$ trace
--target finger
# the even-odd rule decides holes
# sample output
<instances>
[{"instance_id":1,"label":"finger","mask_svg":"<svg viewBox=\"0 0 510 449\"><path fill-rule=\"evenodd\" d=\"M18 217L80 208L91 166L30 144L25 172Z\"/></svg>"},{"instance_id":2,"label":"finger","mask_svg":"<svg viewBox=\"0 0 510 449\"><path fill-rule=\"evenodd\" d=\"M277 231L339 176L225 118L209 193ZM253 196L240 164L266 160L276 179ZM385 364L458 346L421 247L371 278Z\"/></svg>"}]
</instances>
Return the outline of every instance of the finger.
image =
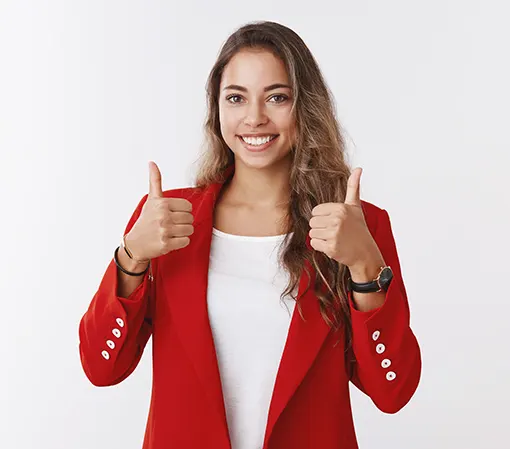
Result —
<instances>
[{"instance_id":1,"label":"finger","mask_svg":"<svg viewBox=\"0 0 510 449\"><path fill-rule=\"evenodd\" d=\"M360 192L360 180L362 172L362 168L358 166L351 174L348 180L347 189L345 200L345 204L356 205L361 205Z\"/></svg>"},{"instance_id":2,"label":"finger","mask_svg":"<svg viewBox=\"0 0 510 449\"><path fill-rule=\"evenodd\" d=\"M310 243L311 247L317 251L319 251L325 253L325 255L328 250L328 244L326 240L319 239L315 238L311 238Z\"/></svg>"},{"instance_id":3,"label":"finger","mask_svg":"<svg viewBox=\"0 0 510 449\"><path fill-rule=\"evenodd\" d=\"M309 231L309 235L311 239L317 239L321 240L326 241L335 236L331 229L327 228L314 228Z\"/></svg>"},{"instance_id":4,"label":"finger","mask_svg":"<svg viewBox=\"0 0 510 449\"><path fill-rule=\"evenodd\" d=\"M174 225L172 228L172 238L181 237L186 237L192 235L194 232L194 226L189 224L181 225Z\"/></svg>"},{"instance_id":5,"label":"finger","mask_svg":"<svg viewBox=\"0 0 510 449\"><path fill-rule=\"evenodd\" d=\"M155 162L151 161L149 163L149 191L148 198L162 198L163 196L161 175L160 171L158 167Z\"/></svg>"},{"instance_id":6,"label":"finger","mask_svg":"<svg viewBox=\"0 0 510 449\"><path fill-rule=\"evenodd\" d=\"M327 215L328 216L316 216L312 217L309 221L309 224L310 228L315 228L313 229L322 228L327 228L330 226L331 222L331 216Z\"/></svg>"},{"instance_id":7,"label":"finger","mask_svg":"<svg viewBox=\"0 0 510 449\"><path fill-rule=\"evenodd\" d=\"M191 213L187 212L171 212L171 222L175 224L192 224L194 221L194 217Z\"/></svg>"},{"instance_id":8,"label":"finger","mask_svg":"<svg viewBox=\"0 0 510 449\"><path fill-rule=\"evenodd\" d=\"M170 240L169 245L169 250L171 251L183 248L189 245L190 241L190 237L186 236L187 237L175 237Z\"/></svg>"},{"instance_id":9,"label":"finger","mask_svg":"<svg viewBox=\"0 0 510 449\"><path fill-rule=\"evenodd\" d=\"M188 213L192 212L192 203L189 201L183 198L168 198L165 200L167 204L169 209L174 212L188 212Z\"/></svg>"},{"instance_id":10,"label":"finger","mask_svg":"<svg viewBox=\"0 0 510 449\"><path fill-rule=\"evenodd\" d=\"M323 216L330 215L336 206L336 203L325 203L317 205L312 209L312 216Z\"/></svg>"}]
</instances>

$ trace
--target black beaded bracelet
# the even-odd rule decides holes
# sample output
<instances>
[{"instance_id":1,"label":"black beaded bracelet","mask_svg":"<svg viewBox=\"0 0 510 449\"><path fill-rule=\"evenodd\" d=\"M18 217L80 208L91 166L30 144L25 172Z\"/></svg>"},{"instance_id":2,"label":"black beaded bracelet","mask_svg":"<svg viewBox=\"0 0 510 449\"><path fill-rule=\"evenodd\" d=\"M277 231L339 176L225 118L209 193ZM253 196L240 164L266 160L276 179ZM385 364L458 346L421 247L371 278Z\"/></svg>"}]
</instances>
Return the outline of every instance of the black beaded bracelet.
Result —
<instances>
[{"instance_id":1,"label":"black beaded bracelet","mask_svg":"<svg viewBox=\"0 0 510 449\"><path fill-rule=\"evenodd\" d=\"M118 246L115 251L114 254L114 260L117 267L124 273L131 276L140 276L145 274L149 268L150 266L150 260L145 270L139 273L130 272L123 268L120 264L118 260L118 251L120 248L120 246Z\"/></svg>"}]
</instances>

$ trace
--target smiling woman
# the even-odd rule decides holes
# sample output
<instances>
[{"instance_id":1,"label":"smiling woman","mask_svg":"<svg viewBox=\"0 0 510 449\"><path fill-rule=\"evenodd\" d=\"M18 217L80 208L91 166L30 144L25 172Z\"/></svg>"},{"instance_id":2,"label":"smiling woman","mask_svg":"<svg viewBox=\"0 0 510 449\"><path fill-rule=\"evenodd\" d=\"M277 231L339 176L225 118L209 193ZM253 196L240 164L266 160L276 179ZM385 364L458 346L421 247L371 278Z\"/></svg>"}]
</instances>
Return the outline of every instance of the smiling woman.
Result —
<instances>
[{"instance_id":1,"label":"smiling woman","mask_svg":"<svg viewBox=\"0 0 510 449\"><path fill-rule=\"evenodd\" d=\"M419 383L421 371L420 347L409 325L409 305L387 211L360 199L360 168L352 171L346 163L344 143L336 117L332 96L308 47L295 32L276 22L255 22L241 27L227 39L207 80L206 150L201 156L195 187L162 191L160 169L151 164L150 193L141 199L127 225L120 259L116 255L80 324L80 355L86 374L95 385L113 385L127 378L137 366L149 337L153 336L153 390L143 449L188 448L243 449L354 449L358 448L350 405L349 380L368 396L381 411L394 414L409 402Z\"/></svg>"}]
</instances>

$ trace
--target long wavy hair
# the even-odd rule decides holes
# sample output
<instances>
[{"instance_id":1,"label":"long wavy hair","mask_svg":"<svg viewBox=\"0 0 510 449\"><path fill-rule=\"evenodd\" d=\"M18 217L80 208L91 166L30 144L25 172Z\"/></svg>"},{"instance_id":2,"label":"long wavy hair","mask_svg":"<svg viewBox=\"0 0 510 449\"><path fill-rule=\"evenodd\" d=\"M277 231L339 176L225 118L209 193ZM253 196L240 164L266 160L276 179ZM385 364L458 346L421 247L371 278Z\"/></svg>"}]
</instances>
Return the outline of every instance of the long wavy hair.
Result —
<instances>
[{"instance_id":1,"label":"long wavy hair","mask_svg":"<svg viewBox=\"0 0 510 449\"><path fill-rule=\"evenodd\" d=\"M313 288L320 303L321 315L328 325L336 331L344 325L346 334L346 353L352 345L352 328L346 288L348 276L347 267L331 259L323 253L309 249L306 244L312 210L316 205L329 202L344 202L350 170L346 160L344 139L337 119L333 96L326 83L314 57L301 38L292 30L278 23L267 21L259 21L246 24L235 31L224 43L207 79L206 87L208 108L204 125L204 137L203 148L198 160L198 169L195 179L197 189L204 189L212 183L224 182L223 174L226 168L235 163L234 155L222 137L219 116L219 92L223 69L240 49L269 50L285 64L293 94L292 113L296 123L296 140L290 154L293 160L290 175L291 194L287 214L287 234L280 248L280 259L290 276L289 284L280 297L288 295L297 301L299 313L303 317L298 298L293 293L298 285L306 260L314 267L316 274Z\"/></svg>"}]
</instances>

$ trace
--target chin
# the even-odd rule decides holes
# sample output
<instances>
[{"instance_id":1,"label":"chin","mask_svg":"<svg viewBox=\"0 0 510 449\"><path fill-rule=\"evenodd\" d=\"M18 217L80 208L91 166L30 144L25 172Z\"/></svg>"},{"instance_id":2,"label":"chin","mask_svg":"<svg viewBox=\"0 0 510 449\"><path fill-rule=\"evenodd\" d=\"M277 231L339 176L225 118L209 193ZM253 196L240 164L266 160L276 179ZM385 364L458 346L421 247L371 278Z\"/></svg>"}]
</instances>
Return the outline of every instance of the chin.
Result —
<instances>
[{"instance_id":1,"label":"chin","mask_svg":"<svg viewBox=\"0 0 510 449\"><path fill-rule=\"evenodd\" d=\"M283 154L278 154L256 155L254 156L244 154L234 153L235 163L237 164L241 164L247 167L261 169L265 169L279 165L285 160L290 157L290 151Z\"/></svg>"}]
</instances>

